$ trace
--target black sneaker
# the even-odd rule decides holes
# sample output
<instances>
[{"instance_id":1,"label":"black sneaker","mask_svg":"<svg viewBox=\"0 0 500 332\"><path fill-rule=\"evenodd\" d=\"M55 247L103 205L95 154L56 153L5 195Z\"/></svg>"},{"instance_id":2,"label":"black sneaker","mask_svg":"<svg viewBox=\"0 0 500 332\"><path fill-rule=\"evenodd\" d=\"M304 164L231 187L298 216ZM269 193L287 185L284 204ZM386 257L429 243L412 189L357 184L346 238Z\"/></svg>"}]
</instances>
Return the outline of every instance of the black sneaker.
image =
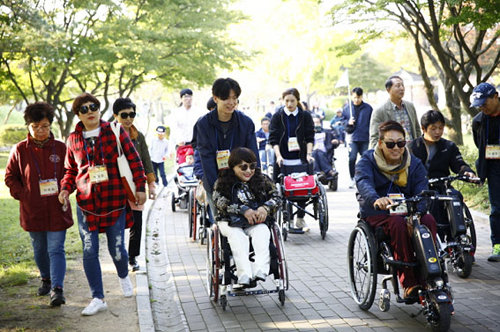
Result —
<instances>
[{"instance_id":1,"label":"black sneaker","mask_svg":"<svg viewBox=\"0 0 500 332\"><path fill-rule=\"evenodd\" d=\"M51 289L51 280L49 279L42 279L42 283L38 290L38 296L43 296L48 295Z\"/></svg>"},{"instance_id":2,"label":"black sneaker","mask_svg":"<svg viewBox=\"0 0 500 332\"><path fill-rule=\"evenodd\" d=\"M65 298L63 294L63 289L58 287L53 289L52 290L50 293L50 306L60 306L61 304L65 304Z\"/></svg>"},{"instance_id":3,"label":"black sneaker","mask_svg":"<svg viewBox=\"0 0 500 332\"><path fill-rule=\"evenodd\" d=\"M133 273L134 272L139 270L140 268L140 267L135 258L136 257L129 257L129 264L132 268Z\"/></svg>"}]
</instances>

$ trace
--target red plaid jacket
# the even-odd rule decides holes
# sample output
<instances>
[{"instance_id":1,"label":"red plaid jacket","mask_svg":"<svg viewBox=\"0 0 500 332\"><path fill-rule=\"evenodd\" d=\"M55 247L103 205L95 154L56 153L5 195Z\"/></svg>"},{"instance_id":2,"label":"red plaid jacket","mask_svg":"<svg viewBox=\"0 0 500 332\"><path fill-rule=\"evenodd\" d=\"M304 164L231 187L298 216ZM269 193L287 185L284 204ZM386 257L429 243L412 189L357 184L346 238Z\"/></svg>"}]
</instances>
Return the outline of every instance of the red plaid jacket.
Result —
<instances>
[{"instance_id":1,"label":"red plaid jacket","mask_svg":"<svg viewBox=\"0 0 500 332\"><path fill-rule=\"evenodd\" d=\"M99 232L104 232L105 228L114 224L122 212L126 208L126 224L129 228L133 223L133 215L127 203L126 193L120 178L117 162L118 152L116 139L109 122L101 121L100 126L100 134L93 150L88 143L86 152L83 135L84 126L81 121L77 124L74 132L70 134L67 143L67 152L65 160L65 175L61 182L61 189L70 192L77 190L77 202L85 216L90 232L99 228ZM146 179L143 166L139 156L128 134L121 127L120 132L120 141L129 163L138 192L145 192ZM88 171L89 166L102 164L102 157L106 166L108 175L108 181L95 184L91 184ZM90 164L87 155L92 160Z\"/></svg>"}]
</instances>

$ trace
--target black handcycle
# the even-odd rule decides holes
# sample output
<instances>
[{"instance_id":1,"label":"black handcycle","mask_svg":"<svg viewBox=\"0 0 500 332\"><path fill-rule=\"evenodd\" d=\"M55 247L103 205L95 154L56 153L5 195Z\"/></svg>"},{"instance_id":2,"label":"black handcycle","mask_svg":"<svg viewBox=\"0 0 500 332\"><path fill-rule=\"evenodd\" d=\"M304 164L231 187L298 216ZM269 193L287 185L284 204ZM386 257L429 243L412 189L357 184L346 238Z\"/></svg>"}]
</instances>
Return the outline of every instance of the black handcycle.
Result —
<instances>
[{"instance_id":1,"label":"black handcycle","mask_svg":"<svg viewBox=\"0 0 500 332\"><path fill-rule=\"evenodd\" d=\"M381 227L373 229L365 219L360 219L357 225L351 233L348 243L348 276L350 283L352 297L362 310L369 310L374 302L377 285L377 278L379 274L389 275L383 278L379 301L379 309L384 312L390 309L390 292L387 287L387 282L391 281L397 303L413 304L417 302L421 304L421 309L415 316L423 312L433 331L447 331L450 326L452 307L451 287L449 281L443 256L439 254L432 235L428 228L420 222L421 216L417 209L418 204L425 200L436 199L436 193L432 191L423 191L422 193L413 197L399 200L389 207L393 210L402 205L406 205L407 213L405 218L411 230L411 239L417 258L416 262L395 261L390 244L390 240ZM416 297L402 298L399 293L397 271L404 268L413 268L424 282Z\"/></svg>"}]
</instances>

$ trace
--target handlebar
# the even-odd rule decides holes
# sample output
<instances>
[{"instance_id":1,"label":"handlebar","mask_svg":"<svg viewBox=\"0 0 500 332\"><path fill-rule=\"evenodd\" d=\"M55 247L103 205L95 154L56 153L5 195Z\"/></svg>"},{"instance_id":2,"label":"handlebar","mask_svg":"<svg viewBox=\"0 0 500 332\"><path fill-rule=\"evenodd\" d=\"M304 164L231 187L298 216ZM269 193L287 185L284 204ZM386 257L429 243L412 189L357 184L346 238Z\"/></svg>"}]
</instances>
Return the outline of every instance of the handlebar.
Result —
<instances>
[{"instance_id":1,"label":"handlebar","mask_svg":"<svg viewBox=\"0 0 500 332\"><path fill-rule=\"evenodd\" d=\"M421 193L409 198L403 198L395 200L393 204L386 205L388 210L395 208L403 204L411 205L415 207L417 204L426 199L433 200L446 201L450 201L454 198L446 195L439 195L436 191L432 190L423 190ZM380 210L380 206L375 205L375 210Z\"/></svg>"},{"instance_id":2,"label":"handlebar","mask_svg":"<svg viewBox=\"0 0 500 332\"><path fill-rule=\"evenodd\" d=\"M456 180L464 181L465 182L479 184L481 181L479 177L470 177L463 175L452 175L444 177L434 178L429 179L429 184L442 183L450 183Z\"/></svg>"}]
</instances>

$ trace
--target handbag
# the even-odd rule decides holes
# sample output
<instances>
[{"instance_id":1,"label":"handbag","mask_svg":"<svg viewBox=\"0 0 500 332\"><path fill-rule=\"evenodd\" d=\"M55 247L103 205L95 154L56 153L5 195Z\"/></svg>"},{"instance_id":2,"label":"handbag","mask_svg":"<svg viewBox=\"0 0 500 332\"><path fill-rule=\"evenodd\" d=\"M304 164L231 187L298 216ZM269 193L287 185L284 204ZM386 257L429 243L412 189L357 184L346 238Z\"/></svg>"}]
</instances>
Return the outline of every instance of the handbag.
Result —
<instances>
[{"instance_id":1,"label":"handbag","mask_svg":"<svg viewBox=\"0 0 500 332\"><path fill-rule=\"evenodd\" d=\"M136 192L136 187L133 178L132 172L128 161L123 151L119 137L120 137L120 129L121 125L116 122L111 122L111 129L115 135L117 143L118 153L117 163L122 183L125 189L128 200L135 202L136 200L135 194Z\"/></svg>"}]
</instances>

